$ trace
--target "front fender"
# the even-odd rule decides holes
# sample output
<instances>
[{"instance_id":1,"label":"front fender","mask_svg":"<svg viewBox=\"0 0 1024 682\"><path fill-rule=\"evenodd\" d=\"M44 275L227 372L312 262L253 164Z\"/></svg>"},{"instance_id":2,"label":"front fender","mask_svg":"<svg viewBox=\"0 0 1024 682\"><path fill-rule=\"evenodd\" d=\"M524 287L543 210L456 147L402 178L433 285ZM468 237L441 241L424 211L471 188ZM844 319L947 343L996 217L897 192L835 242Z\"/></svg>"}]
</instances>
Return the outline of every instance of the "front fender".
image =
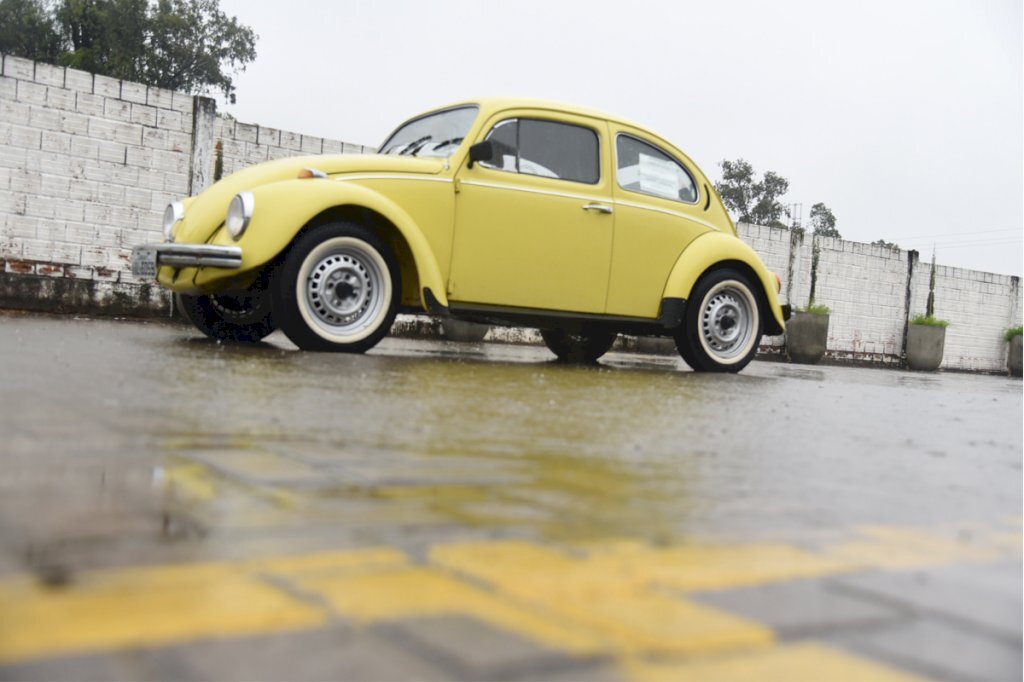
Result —
<instances>
[{"instance_id":1,"label":"front fender","mask_svg":"<svg viewBox=\"0 0 1024 682\"><path fill-rule=\"evenodd\" d=\"M265 185L252 190L255 201L252 218L245 232L236 242L222 226L208 243L220 245L234 245L242 248L242 267L233 274L254 270L266 264L283 251L294 239L298 232L317 216L329 209L341 206L353 206L369 209L388 219L404 237L412 253L422 290L428 287L442 305L447 305L446 290L436 258L425 236L407 212L394 202L381 194L363 186L345 182L309 179L296 179ZM226 273L205 269L199 271L195 282L200 287L222 277Z\"/></svg>"},{"instance_id":2,"label":"front fender","mask_svg":"<svg viewBox=\"0 0 1024 682\"><path fill-rule=\"evenodd\" d=\"M694 239L680 255L670 274L662 298L690 299L694 287L702 275L717 264L728 261L735 261L745 264L758 278L770 311L776 322L780 333L785 330L785 321L783 311L777 295L775 279L752 248L734 236L719 232L707 232Z\"/></svg>"}]
</instances>

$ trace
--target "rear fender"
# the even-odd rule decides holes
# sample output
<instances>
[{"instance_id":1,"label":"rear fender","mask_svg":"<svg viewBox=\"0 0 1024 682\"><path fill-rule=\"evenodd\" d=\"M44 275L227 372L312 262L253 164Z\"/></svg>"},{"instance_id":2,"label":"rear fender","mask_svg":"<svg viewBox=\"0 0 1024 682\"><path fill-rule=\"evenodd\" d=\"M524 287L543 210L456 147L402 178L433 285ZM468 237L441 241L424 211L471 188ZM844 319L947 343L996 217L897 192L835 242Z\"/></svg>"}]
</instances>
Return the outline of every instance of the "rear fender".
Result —
<instances>
[{"instance_id":1,"label":"rear fender","mask_svg":"<svg viewBox=\"0 0 1024 682\"><path fill-rule=\"evenodd\" d=\"M698 281L707 272L718 266L732 262L742 264L755 275L764 296L763 301L774 320L774 326L770 321L765 326L766 334L781 333L785 330L784 314L778 299L775 279L752 248L734 236L718 232L707 232L695 239L680 255L669 276L662 299L668 298L689 300Z\"/></svg>"}]
</instances>

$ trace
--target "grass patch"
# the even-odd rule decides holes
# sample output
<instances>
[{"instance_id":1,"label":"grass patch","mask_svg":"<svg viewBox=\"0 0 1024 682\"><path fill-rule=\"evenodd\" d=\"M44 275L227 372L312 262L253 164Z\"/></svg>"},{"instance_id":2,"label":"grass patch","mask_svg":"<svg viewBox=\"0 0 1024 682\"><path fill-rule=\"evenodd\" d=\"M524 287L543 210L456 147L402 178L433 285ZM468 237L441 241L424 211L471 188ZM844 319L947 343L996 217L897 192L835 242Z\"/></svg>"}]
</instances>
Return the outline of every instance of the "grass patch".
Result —
<instances>
[{"instance_id":1,"label":"grass patch","mask_svg":"<svg viewBox=\"0 0 1024 682\"><path fill-rule=\"evenodd\" d=\"M947 328L950 323L946 320L939 319L930 315L918 314L911 319L910 323L916 325Z\"/></svg>"},{"instance_id":2,"label":"grass patch","mask_svg":"<svg viewBox=\"0 0 1024 682\"><path fill-rule=\"evenodd\" d=\"M818 315L825 315L830 314L831 310L827 305L821 304L811 304L804 308L797 308L796 312L806 313Z\"/></svg>"},{"instance_id":3,"label":"grass patch","mask_svg":"<svg viewBox=\"0 0 1024 682\"><path fill-rule=\"evenodd\" d=\"M1004 339L1008 342L1012 341L1012 339L1018 336L1024 335L1024 327L1020 326L1007 329L1004 335Z\"/></svg>"}]
</instances>

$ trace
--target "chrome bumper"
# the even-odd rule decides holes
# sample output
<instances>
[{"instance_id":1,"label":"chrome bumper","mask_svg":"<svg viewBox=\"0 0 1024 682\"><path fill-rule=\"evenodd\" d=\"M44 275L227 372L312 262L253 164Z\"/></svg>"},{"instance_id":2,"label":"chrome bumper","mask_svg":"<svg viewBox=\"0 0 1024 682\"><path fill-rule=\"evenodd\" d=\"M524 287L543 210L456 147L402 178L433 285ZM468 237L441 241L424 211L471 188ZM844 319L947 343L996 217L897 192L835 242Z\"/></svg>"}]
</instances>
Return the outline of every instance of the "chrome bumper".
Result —
<instances>
[{"instance_id":1,"label":"chrome bumper","mask_svg":"<svg viewBox=\"0 0 1024 682\"><path fill-rule=\"evenodd\" d=\"M138 276L155 277L157 267L166 265L176 267L214 267L226 269L239 269L242 263L242 251L240 247L199 244L185 244L163 243L143 245L134 248L132 254L132 273Z\"/></svg>"}]
</instances>

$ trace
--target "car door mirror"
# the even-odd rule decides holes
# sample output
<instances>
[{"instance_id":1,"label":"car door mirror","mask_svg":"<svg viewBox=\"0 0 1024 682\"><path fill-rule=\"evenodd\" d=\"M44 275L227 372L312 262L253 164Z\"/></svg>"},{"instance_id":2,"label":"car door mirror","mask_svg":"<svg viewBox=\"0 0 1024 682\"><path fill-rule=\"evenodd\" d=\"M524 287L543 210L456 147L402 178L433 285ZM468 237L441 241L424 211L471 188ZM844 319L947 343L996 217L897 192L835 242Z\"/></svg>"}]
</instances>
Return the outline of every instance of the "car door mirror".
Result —
<instances>
[{"instance_id":1,"label":"car door mirror","mask_svg":"<svg viewBox=\"0 0 1024 682\"><path fill-rule=\"evenodd\" d=\"M496 155L495 145L489 140L485 140L471 146L469 150L469 160L468 167L471 168L477 162L492 162Z\"/></svg>"}]
</instances>

